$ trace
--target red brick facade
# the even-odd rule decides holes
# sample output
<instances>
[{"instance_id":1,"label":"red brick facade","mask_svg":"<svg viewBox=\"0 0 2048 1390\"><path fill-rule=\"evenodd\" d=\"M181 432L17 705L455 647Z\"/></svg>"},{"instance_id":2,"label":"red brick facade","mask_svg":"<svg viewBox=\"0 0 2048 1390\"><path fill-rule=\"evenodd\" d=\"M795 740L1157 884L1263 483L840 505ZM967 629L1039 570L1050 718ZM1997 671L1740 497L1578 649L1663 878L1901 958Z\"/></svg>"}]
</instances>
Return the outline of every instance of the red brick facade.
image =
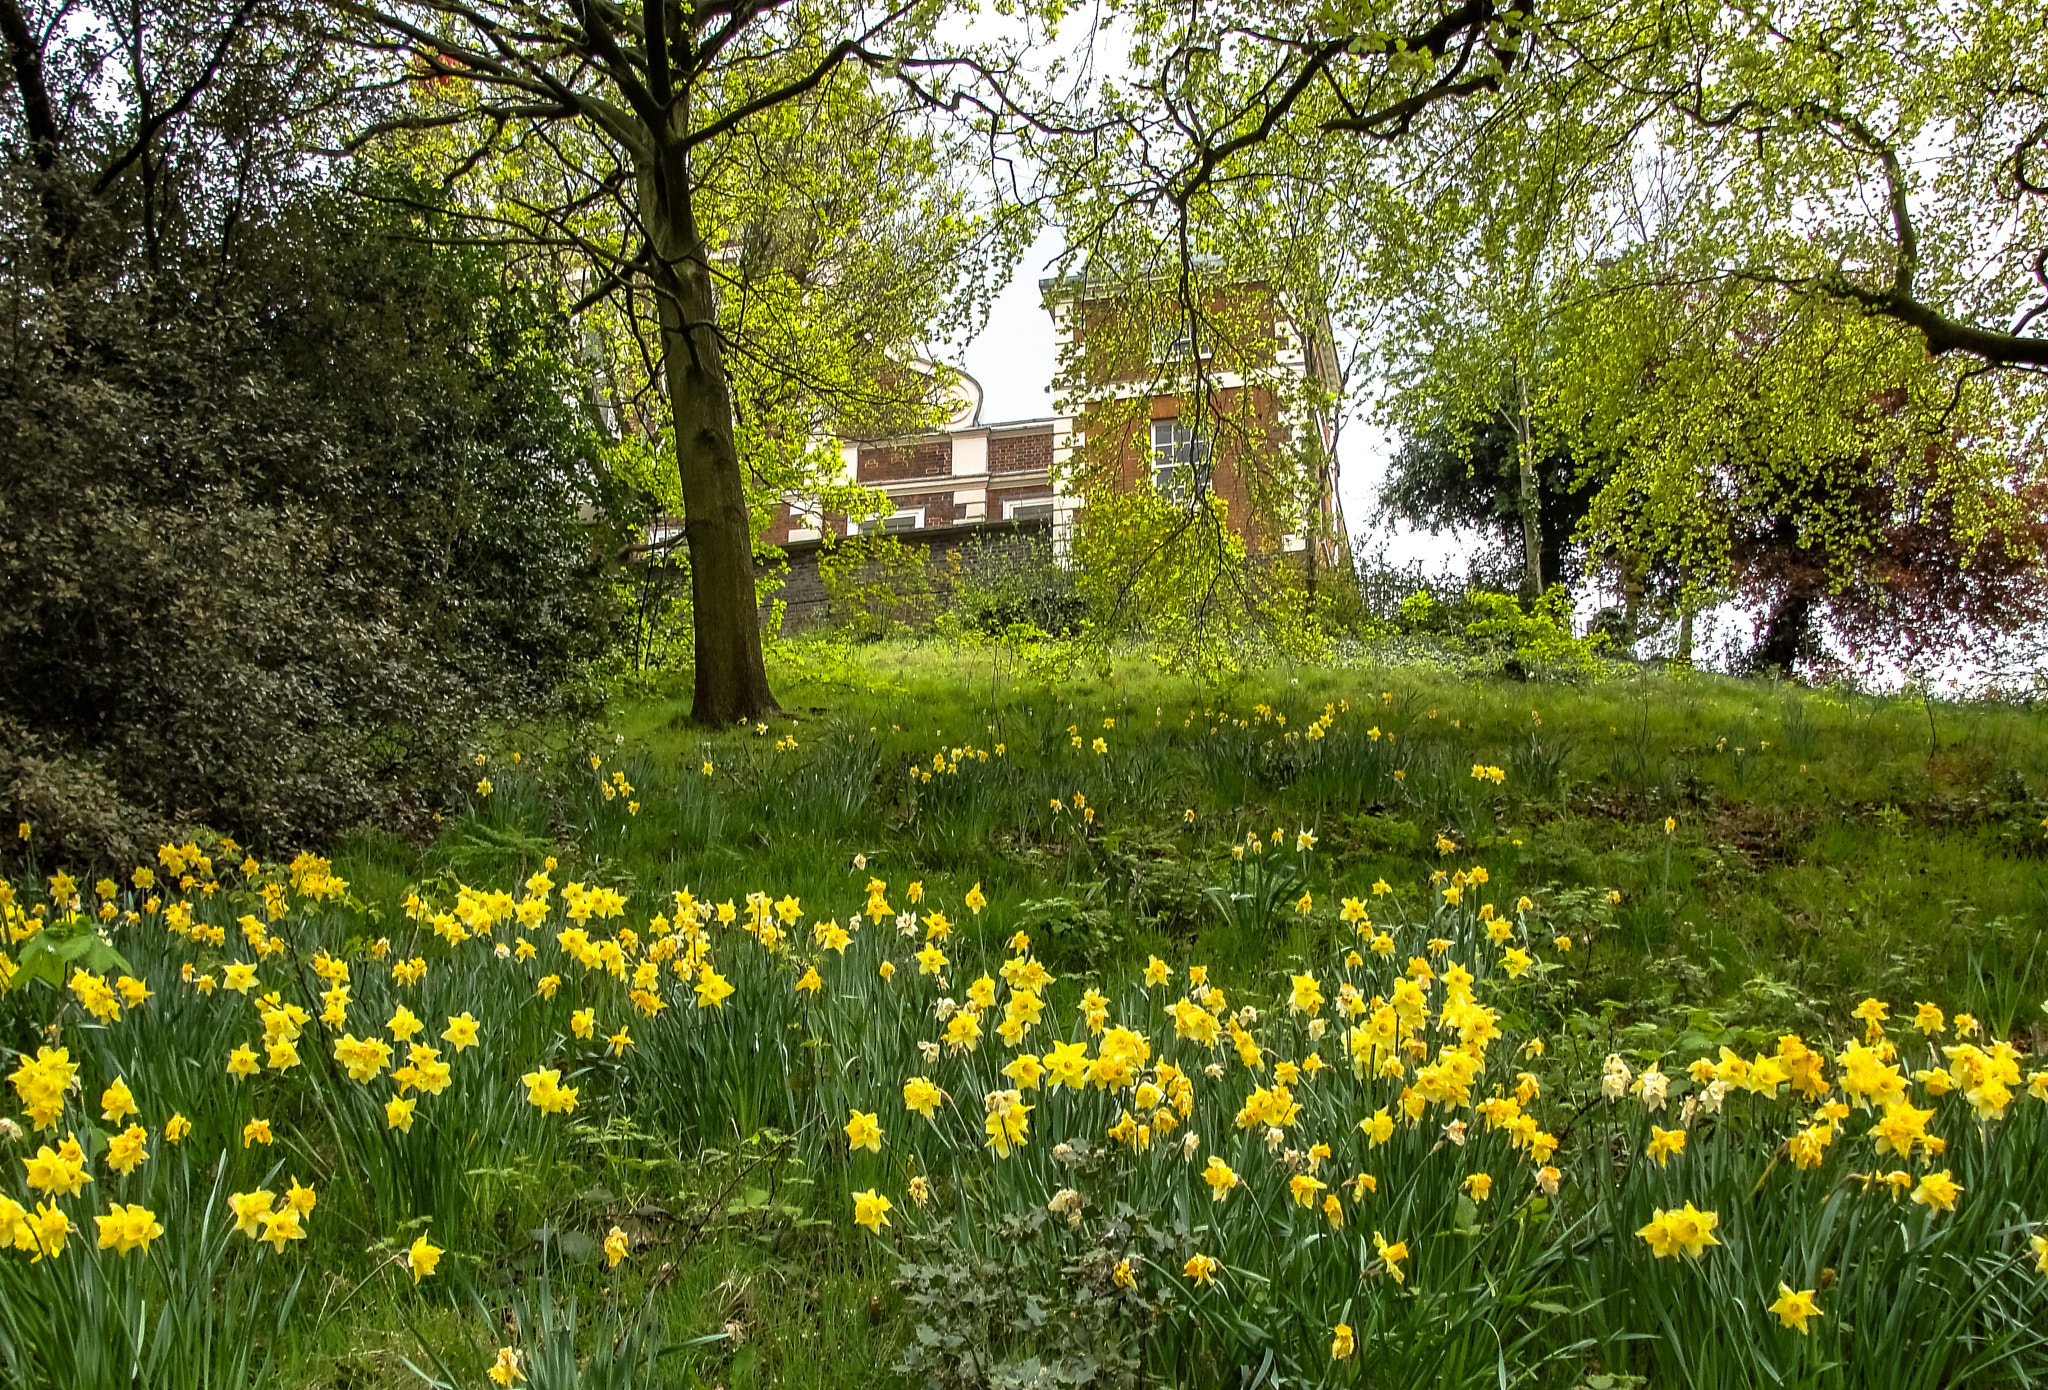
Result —
<instances>
[{"instance_id":1,"label":"red brick facade","mask_svg":"<svg viewBox=\"0 0 2048 1390\"><path fill-rule=\"evenodd\" d=\"M989 466L992 474L1012 473L1023 471L1049 471L1053 460L1052 428L1048 421L1044 428L1027 433L999 435L991 438L989 446Z\"/></svg>"},{"instance_id":2,"label":"red brick facade","mask_svg":"<svg viewBox=\"0 0 2048 1390\"><path fill-rule=\"evenodd\" d=\"M862 482L945 476L952 471L953 444L950 437L904 444L862 445L859 450L859 475Z\"/></svg>"},{"instance_id":3,"label":"red brick facade","mask_svg":"<svg viewBox=\"0 0 2048 1390\"><path fill-rule=\"evenodd\" d=\"M1145 314L1172 316L1168 297L1081 286L1078 301L1070 282L1040 282L1061 332L1068 364L1093 383L1072 416L990 425L980 424L978 384L948 431L902 439L842 444L849 475L840 479L876 493L876 513L868 519L816 514L798 497L781 503L764 539L776 544L799 544L860 529L930 530L1053 516L1056 545L1092 487L1127 491L1155 485L1155 460L1150 424L1158 420L1189 419L1208 448L1207 485L1226 504L1233 527L1259 548L1283 542L1254 520L1254 498L1293 494L1266 489L1283 478L1293 450L1274 390L1254 384L1272 369L1325 373L1317 343L1281 322L1269 286L1248 283L1212 293L1207 303L1201 349L1205 378L1199 422L1185 392L1189 366L1179 343L1160 343ZM1324 518L1334 521L1331 487L1323 495ZM1338 522L1320 528L1327 537L1342 528Z\"/></svg>"},{"instance_id":4,"label":"red brick facade","mask_svg":"<svg viewBox=\"0 0 2048 1390\"><path fill-rule=\"evenodd\" d=\"M1013 504L1052 500L1053 420L993 426L973 426L934 438L859 444L854 448L855 474L850 480L882 494L881 518L909 512L924 530L1004 520ZM778 546L813 539L820 531L845 536L857 525L840 513L806 519L788 498L779 505L765 538Z\"/></svg>"}]
</instances>

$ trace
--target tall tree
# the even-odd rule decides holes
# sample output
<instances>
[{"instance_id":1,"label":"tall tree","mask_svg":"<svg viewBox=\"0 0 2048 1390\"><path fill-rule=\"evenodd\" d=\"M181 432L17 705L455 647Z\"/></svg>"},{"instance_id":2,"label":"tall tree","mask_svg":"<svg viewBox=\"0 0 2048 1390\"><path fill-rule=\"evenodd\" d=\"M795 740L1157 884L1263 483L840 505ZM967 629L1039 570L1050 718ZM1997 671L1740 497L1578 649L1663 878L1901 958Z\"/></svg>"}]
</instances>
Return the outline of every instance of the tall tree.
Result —
<instances>
[{"instance_id":1,"label":"tall tree","mask_svg":"<svg viewBox=\"0 0 2048 1390\"><path fill-rule=\"evenodd\" d=\"M1951 660L2048 618L2048 552L2043 549L2048 462L2038 433L2012 431L2003 407L2015 398L1970 390L1951 360L1929 356L1917 330L1846 304L1765 287L1708 284L1677 292L1642 280L1632 264L1613 270L1630 288L1585 300L1565 319L1557 423L1568 439L1605 460L1606 474L1582 530L1595 545L1664 557L1702 590L1735 595L1759 614L1752 666L1787 669L1828 664L1825 635L1865 658L1916 664Z\"/></svg>"},{"instance_id":2,"label":"tall tree","mask_svg":"<svg viewBox=\"0 0 2048 1390\"><path fill-rule=\"evenodd\" d=\"M1195 7L1131 0L1139 74L1118 92L1134 139L1105 159L1093 205L1103 222L1149 221L1187 257L1207 228L1277 225L1275 193L1321 178L1338 188L1326 234L1376 246L1334 293L1341 322L1456 369L1513 345L1503 334L1457 332L1495 307L1548 320L1590 298L1612 319L1668 320L1632 296L1650 287L1726 305L1694 325L1735 334L1755 311L1788 321L1771 357L1798 364L1771 394L1784 429L1777 478L1856 460L1896 472L1900 499L1923 495L1966 555L2025 534L2037 473L2035 442L2048 407L2048 57L2041 0L1930 8L1914 0L1737 6L1670 0L1623 8L1567 4L1503 8L1228 3ZM1636 429L1607 517L1632 516L1631 539L1677 547L1720 497L1693 471L1694 489L1636 486L1676 441L1712 435L1712 417L1669 415L1653 428L1640 413L1649 398L1677 412L1680 395L1607 379ZM1602 272L1545 306L1527 274L1530 231L1552 226L1546 201L1572 212L1553 244L1567 262ZM1873 540L1872 513L1835 504L1857 489L1810 492L1771 513L1831 518ZM1728 535L1707 546L1658 552L1710 590L1726 576ZM1418 427L1453 394L1454 373L1410 377ZM1579 425L1560 399L1530 412L1566 431ZM1903 408L1871 413L1868 402L1895 389L1908 393Z\"/></svg>"},{"instance_id":3,"label":"tall tree","mask_svg":"<svg viewBox=\"0 0 2048 1390\"><path fill-rule=\"evenodd\" d=\"M1127 285L1130 313L1088 321L1063 386L1075 401L1101 394L1087 358L1111 339L1110 353L1156 362L1146 390L1180 396L1181 418L1195 436L1258 464L1229 511L1211 504L1199 472L1193 480L1196 506L1089 505L1124 576L1114 586L1118 594L1151 594L1195 614L1251 613L1274 597L1244 575L1230 531L1249 522L1253 531L1327 538L1333 453L1362 339L1356 300L1340 292L1355 277L1373 275L1379 233L1399 231L1386 206L1373 206L1372 160L1351 153L1358 146L1398 146L1435 107L1475 99L1499 87L1520 62L1527 11L1488 0L1446 6L1426 0L1314 7L1246 0L1192 6L1168 0L1135 0L1110 7L1134 37L1126 62L1102 71L1085 55L1062 121L1017 124L1017 140L1041 169L1065 224L1069 272ZM1253 399L1270 397L1285 428L1254 440ZM1196 584L1142 582L1138 566L1206 576ZM1075 454L1083 487L1105 469L1085 452ZM1161 337L1181 346L1167 362L1149 349ZM1309 358L1311 371L1274 370Z\"/></svg>"},{"instance_id":4,"label":"tall tree","mask_svg":"<svg viewBox=\"0 0 2048 1390\"><path fill-rule=\"evenodd\" d=\"M177 0L149 5L120 1L0 0L0 40L6 63L5 138L10 169L32 191L38 209L33 246L52 282L64 285L88 276L163 269L165 249L188 235L221 233L262 210L267 190L303 183L297 137L301 129L320 129L349 98L311 45L294 41L305 25L305 9L295 0Z\"/></svg>"},{"instance_id":5,"label":"tall tree","mask_svg":"<svg viewBox=\"0 0 2048 1390\"><path fill-rule=\"evenodd\" d=\"M479 133L474 158L481 160L504 139L530 139L574 176L560 201L525 206L516 222L545 221L589 258L587 305L627 284L644 292L653 320L688 549L694 618L695 720L714 726L775 711L763 660L746 479L736 439L732 359L737 348L718 299L719 264L746 249L727 237L705 195L715 169L751 143L797 139L793 124L838 90L887 74L921 108L951 102L957 73L996 81L1006 60L977 50L939 51L935 34L951 0L920 0L872 9L857 3L802 7L785 0L714 0L618 5L606 0L557 0L537 6L460 0L330 0L356 43L393 59L392 81L449 80L460 93L442 109L414 104L364 133L456 129ZM613 240L609 227L630 228L627 240Z\"/></svg>"},{"instance_id":6,"label":"tall tree","mask_svg":"<svg viewBox=\"0 0 2048 1390\"><path fill-rule=\"evenodd\" d=\"M1509 420L1515 407L1508 403L1461 428L1446 419L1404 437L1389 463L1378 497L1384 514L1436 534L1445 529L1475 533L1487 539L1505 556L1520 556L1528 546L1522 502L1524 484L1521 439ZM1583 470L1563 440L1556 440L1535 465L1538 494L1537 517L1541 570L1547 582L1576 586L1588 570L1586 549L1575 536L1602 481L1597 467Z\"/></svg>"},{"instance_id":7,"label":"tall tree","mask_svg":"<svg viewBox=\"0 0 2048 1390\"><path fill-rule=\"evenodd\" d=\"M1704 195L1681 205L1682 218L1658 230L1675 241L1667 264L1674 277L1750 282L1897 324L1911 331L1930 355L1959 360L1963 368L2037 373L2048 368L2048 48L2041 40L2048 10L2039 0L1932 6L1912 0L1824 0L1767 6L1761 14L1707 3L1670 9L1668 40L1602 66L1603 77L1655 114L1668 177L1689 178Z\"/></svg>"}]
</instances>

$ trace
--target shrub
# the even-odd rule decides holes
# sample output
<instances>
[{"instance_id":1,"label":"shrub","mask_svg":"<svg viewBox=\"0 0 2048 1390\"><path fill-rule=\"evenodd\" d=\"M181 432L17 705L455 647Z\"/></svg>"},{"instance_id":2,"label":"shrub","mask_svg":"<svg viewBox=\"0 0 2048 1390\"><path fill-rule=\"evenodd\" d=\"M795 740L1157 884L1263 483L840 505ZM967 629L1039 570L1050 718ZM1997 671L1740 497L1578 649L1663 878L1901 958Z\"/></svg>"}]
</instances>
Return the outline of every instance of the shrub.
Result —
<instances>
[{"instance_id":1,"label":"shrub","mask_svg":"<svg viewBox=\"0 0 2048 1390\"><path fill-rule=\"evenodd\" d=\"M1527 667L1536 667L1567 675L1586 676L1598 671L1597 653L1607 640L1603 632L1579 639L1572 632L1569 592L1561 586L1553 586L1525 611L1519 600L1511 595L1479 591L1468 594L1468 601L1482 615L1465 624L1466 638Z\"/></svg>"},{"instance_id":2,"label":"shrub","mask_svg":"<svg viewBox=\"0 0 2048 1390\"><path fill-rule=\"evenodd\" d=\"M1 248L20 318L0 354L0 496L0 712L11 730L0 766L0 814L43 822L69 859L126 858L155 822L202 821L261 845L321 836L368 817L422 815L456 782L463 747L480 721L545 710L611 631L603 547L586 518L608 512L574 409L559 332L539 299L507 282L494 255L427 245L425 226L332 194L239 226L231 244L177 247L155 280L120 273L42 284L26 238ZM46 794L53 783L92 788L84 798ZM62 801L96 809L54 817Z\"/></svg>"}]
</instances>

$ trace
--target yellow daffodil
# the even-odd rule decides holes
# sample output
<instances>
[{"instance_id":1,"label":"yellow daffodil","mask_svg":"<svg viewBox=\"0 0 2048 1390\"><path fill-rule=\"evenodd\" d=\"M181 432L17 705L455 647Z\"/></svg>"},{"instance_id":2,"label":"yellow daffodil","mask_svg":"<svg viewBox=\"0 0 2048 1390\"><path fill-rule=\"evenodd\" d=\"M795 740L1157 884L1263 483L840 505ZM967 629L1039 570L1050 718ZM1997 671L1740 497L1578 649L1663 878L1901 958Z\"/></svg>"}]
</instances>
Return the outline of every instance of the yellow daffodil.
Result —
<instances>
[{"instance_id":1,"label":"yellow daffodil","mask_svg":"<svg viewBox=\"0 0 2048 1390\"><path fill-rule=\"evenodd\" d=\"M1688 1201L1682 1209L1657 1209L1651 1221L1636 1232L1649 1245L1656 1259L1684 1254L1695 1259L1701 1258L1708 1247L1721 1244L1712 1233L1718 1224L1718 1213L1699 1211Z\"/></svg>"},{"instance_id":2,"label":"yellow daffodil","mask_svg":"<svg viewBox=\"0 0 2048 1390\"><path fill-rule=\"evenodd\" d=\"M1769 1306L1768 1311L1778 1316L1782 1326L1795 1330L1802 1335L1809 1335L1808 1321L1813 1318L1824 1316L1815 1303L1816 1290L1793 1291L1787 1284L1781 1282L1778 1297Z\"/></svg>"},{"instance_id":3,"label":"yellow daffodil","mask_svg":"<svg viewBox=\"0 0 2048 1390\"><path fill-rule=\"evenodd\" d=\"M416 1284L424 1277L434 1274L444 1251L430 1242L423 1234L416 1238L407 1250L404 1261Z\"/></svg>"},{"instance_id":4,"label":"yellow daffodil","mask_svg":"<svg viewBox=\"0 0 2048 1390\"><path fill-rule=\"evenodd\" d=\"M290 1205L259 1213L258 1219L263 1228L255 1239L271 1245L275 1253L282 1254L289 1241L306 1239L301 1211Z\"/></svg>"},{"instance_id":5,"label":"yellow daffodil","mask_svg":"<svg viewBox=\"0 0 2048 1390\"><path fill-rule=\"evenodd\" d=\"M440 1036L459 1052L478 1045L480 1023L467 1010L460 1014L448 1017L447 1027Z\"/></svg>"},{"instance_id":6,"label":"yellow daffodil","mask_svg":"<svg viewBox=\"0 0 2048 1390\"><path fill-rule=\"evenodd\" d=\"M1652 1125L1651 1130L1652 1138L1644 1153L1655 1160L1660 1168L1667 1166L1669 1157L1684 1152L1688 1131L1682 1129L1665 1129Z\"/></svg>"},{"instance_id":7,"label":"yellow daffodil","mask_svg":"<svg viewBox=\"0 0 2048 1390\"><path fill-rule=\"evenodd\" d=\"M139 1108L135 1103L132 1093L123 1079L117 1078L101 1093L102 1119L117 1124L129 1116L139 1113Z\"/></svg>"},{"instance_id":8,"label":"yellow daffodil","mask_svg":"<svg viewBox=\"0 0 2048 1390\"><path fill-rule=\"evenodd\" d=\"M1400 1266L1411 1255L1405 1242L1388 1243L1382 1233L1376 1230L1373 1237L1376 1254L1385 1266L1385 1271L1399 1284L1405 1284L1405 1274Z\"/></svg>"},{"instance_id":9,"label":"yellow daffodil","mask_svg":"<svg viewBox=\"0 0 2048 1390\"><path fill-rule=\"evenodd\" d=\"M879 1235L883 1227L890 1224L887 1213L893 1209L893 1204L874 1189L853 1193L855 1222Z\"/></svg>"},{"instance_id":10,"label":"yellow daffodil","mask_svg":"<svg viewBox=\"0 0 2048 1390\"><path fill-rule=\"evenodd\" d=\"M98 1228L98 1249L113 1249L116 1254L124 1256L138 1250L146 1251L151 1242L164 1234L164 1228L157 1220L154 1213L140 1205L113 1204L108 1213L95 1217Z\"/></svg>"},{"instance_id":11,"label":"yellow daffodil","mask_svg":"<svg viewBox=\"0 0 2048 1390\"><path fill-rule=\"evenodd\" d=\"M110 1139L107 1150L107 1165L113 1172L126 1177L149 1158L146 1147L148 1133L141 1125L133 1125Z\"/></svg>"},{"instance_id":12,"label":"yellow daffodil","mask_svg":"<svg viewBox=\"0 0 2048 1390\"><path fill-rule=\"evenodd\" d=\"M85 1184L93 1181L82 1159L69 1156L76 1144L69 1144L62 1152L43 1145L34 1156L23 1161L26 1172L25 1181L30 1188L39 1193L75 1196Z\"/></svg>"},{"instance_id":13,"label":"yellow daffodil","mask_svg":"<svg viewBox=\"0 0 2048 1390\"><path fill-rule=\"evenodd\" d=\"M550 1068L527 1073L522 1080L527 1089L528 1102L546 1113L568 1113L574 1110L577 1100L577 1089L560 1085L560 1070Z\"/></svg>"},{"instance_id":14,"label":"yellow daffodil","mask_svg":"<svg viewBox=\"0 0 2048 1390\"><path fill-rule=\"evenodd\" d=\"M883 1133L875 1114L853 1110L844 1128L849 1144L849 1152L863 1148L878 1154L882 1147Z\"/></svg>"},{"instance_id":15,"label":"yellow daffodil","mask_svg":"<svg viewBox=\"0 0 2048 1390\"><path fill-rule=\"evenodd\" d=\"M1911 1193L1911 1200L1928 1208L1931 1213L1949 1213L1955 1210L1956 1201L1964 1189L1953 1180L1950 1169L1924 1175Z\"/></svg>"}]
</instances>

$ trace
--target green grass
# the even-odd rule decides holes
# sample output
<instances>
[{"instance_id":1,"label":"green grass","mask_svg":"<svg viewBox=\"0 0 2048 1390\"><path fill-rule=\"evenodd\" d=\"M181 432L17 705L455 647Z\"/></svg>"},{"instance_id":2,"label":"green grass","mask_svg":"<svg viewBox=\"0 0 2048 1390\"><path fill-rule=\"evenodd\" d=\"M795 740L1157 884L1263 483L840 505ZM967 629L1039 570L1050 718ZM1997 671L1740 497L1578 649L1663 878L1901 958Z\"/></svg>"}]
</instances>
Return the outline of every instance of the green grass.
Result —
<instances>
[{"instance_id":1,"label":"green grass","mask_svg":"<svg viewBox=\"0 0 2048 1390\"><path fill-rule=\"evenodd\" d=\"M954 905L978 882L994 906L978 919L957 914L956 958L999 960L1002 940L1021 928L1058 979L1048 1005L1070 1011L1084 987L1128 976L1151 956L1205 962L1232 998L1270 999L1287 968L1327 963L1339 900L1349 896L1423 920L1436 908L1431 872L1485 862L1496 898L1532 898L1531 924L1574 941L1543 982L1544 1021L1590 1056L1765 1044L1786 1031L1825 1036L1866 994L1970 1010L2030 1052L2048 1025L2048 879L2042 875L2048 732L2034 709L1939 704L1652 671L1580 687L1477 681L1413 666L1265 670L1207 689L1135 660L1050 687L991 653L894 643L859 650L800 648L777 682L789 715L763 732L688 728L688 688L654 681L616 703L602 727L486 749L492 787L423 846L365 831L333 849L359 907L332 915L330 930L358 950L380 935L404 944L403 897L412 886L509 888L556 854L556 879L620 888L641 921L677 889L797 895L811 917L853 911L869 874ZM430 1172L375 1158L355 1173L317 1125L288 1166L327 1173L323 1211L349 1255L300 1288L275 1346L281 1385L357 1390L417 1384L431 1347L463 1385L478 1385L500 1340L466 1293L495 1308L587 1233L622 1224L646 1250L613 1272L593 1258L559 1259L552 1289L576 1295L586 1351L618 1340L644 1305L673 1345L651 1383L713 1386L886 1384L924 1314L905 1300L891 1259L845 1233L843 1180L822 1170L823 1135L777 1136L801 1107L770 1039L758 1065L699 1053L660 1054L660 1087L592 1062L587 1087L620 1098L608 1120L543 1127L521 1107L452 1091L475 1130L533 1132L519 1165L455 1142ZM1279 830L1273 901L1220 910L1216 892L1239 883L1230 847ZM457 1254L420 1290L387 1257L411 1238L404 1214L442 1214L428 1228ZM0 998L0 1042L26 1048L38 1018L20 992ZM923 781L935 755L965 746L990 753ZM1582 1350L1545 1371L1560 1385L1590 1364ZM1325 738L1301 735L1332 704L1348 706ZM1683 1302L1661 1268L1645 1295ZM321 1091L338 1110L359 1100L344 1082ZM605 799L600 782L618 771L634 791ZM644 1057L668 1035L635 1023ZM153 1084L173 1094L201 1083L168 1074ZM1501 784L1474 780L1473 764L1505 769ZM720 1046L760 1049L765 1039L732 1033ZM1291 853L1301 829L1318 836L1312 855Z\"/></svg>"},{"instance_id":2,"label":"green grass","mask_svg":"<svg viewBox=\"0 0 2048 1390\"><path fill-rule=\"evenodd\" d=\"M609 871L650 887L742 866L760 882L823 894L843 886L853 854L865 853L882 873L985 886L1000 901L1097 899L1083 959L1104 969L1172 940L1233 968L1214 913L1190 885L1213 877L1246 829L1313 827L1321 837L1318 888L1352 894L1382 876L1408 893L1435 863L1438 833L1479 851L1516 892L1621 891L1624 900L1583 959L1585 999L1743 1008L1749 982L1764 976L1823 1005L1845 1005L1877 989L1965 998L1982 989L1971 956L1988 942L2023 962L2048 917L2041 820L2048 810L2048 726L2036 709L1936 704L1934 746L1921 702L1682 673L1567 687L1461 680L1410 668L1254 672L1223 689L1201 689L1134 663L1048 690L949 648L895 644L867 649L860 664L780 682L790 717L762 737L687 728L687 687L660 688L620 704L591 744L621 748L636 786L695 790L704 759L757 784L718 795L694 817L650 794L640 817L612 816L601 833L528 807L519 824L534 837L576 844ZM1210 739L1201 710L1243 717L1268 702L1302 726L1336 699L1403 737L1406 787L1362 759L1326 758L1320 769L1276 746L1276 729ZM901 774L939 747L1008 744L1015 782L951 801L907 792ZM450 861L466 830L458 826L422 856L387 841L346 857L351 873L395 885ZM1079 791L1100 812L1100 844L1082 853L1052 827L1046 801ZM1475 798L1466 770L1475 761L1510 771L1497 796ZM1068 725L1112 743L1105 758L1068 748ZM2048 990L2048 959L2040 959L2025 988ZM775 754L773 741L794 734L799 754Z\"/></svg>"},{"instance_id":3,"label":"green grass","mask_svg":"<svg viewBox=\"0 0 2048 1390\"><path fill-rule=\"evenodd\" d=\"M2048 726L2027 707L1945 705L1916 702L1675 672L1577 688L1472 681L1411 669L1255 671L1225 688L1201 688L1134 663L1050 689L951 648L896 643L862 651L857 666L785 674L778 687L791 716L761 735L689 729L687 687L657 687L616 707L602 735L620 739L636 786L697 785L703 760L759 778L755 792L722 794L715 817L644 809L615 835L525 817L530 834L601 851L612 874L650 886L744 875L811 901L845 895L855 853L888 878L917 874L957 896L978 880L994 900L1021 908L993 920L1037 927L1041 953L1062 976L1100 978L1156 952L1212 961L1219 979L1233 980L1307 954L1315 928L1284 927L1279 940L1232 931L1197 888L1224 875L1226 846L1251 829L1314 827L1320 836L1315 887L1328 905L1383 878L1415 897L1443 832L1484 853L1505 887L1560 907L1557 923L1584 936L1569 999L1613 1037L1652 1047L1683 1027L1718 1041L1814 1027L1869 993L1968 1002L2004 1030L2034 1030L2048 985L2048 879L2042 875L2041 792L2048 787ZM878 1270L835 1267L822 1253L798 1261L762 1257L749 1277L783 1291L731 1363L714 1347L690 1363L710 1383L812 1384L811 1343L840 1345L870 1375L887 1365L905 1331ZM1439 786L1359 785L1341 769L1319 775L1271 755L1277 732L1212 741L1205 710L1245 718L1262 702L1288 712L1297 730L1337 699L1398 730ZM1004 742L1025 784L935 811L906 792L900 771L942 747ZM1055 830L1045 802L1078 790L1098 808L1105 832L1087 852ZM405 880L428 870L463 833L457 828L420 858L392 851L349 858L348 873ZM1503 794L1471 807L1465 765L1476 760L1512 769ZM1067 726L1112 741L1106 759L1074 752ZM776 754L772 742L792 734L801 752ZM1624 900L1604 913L1599 897L1613 888ZM869 1328L870 1298L890 1317Z\"/></svg>"}]
</instances>

